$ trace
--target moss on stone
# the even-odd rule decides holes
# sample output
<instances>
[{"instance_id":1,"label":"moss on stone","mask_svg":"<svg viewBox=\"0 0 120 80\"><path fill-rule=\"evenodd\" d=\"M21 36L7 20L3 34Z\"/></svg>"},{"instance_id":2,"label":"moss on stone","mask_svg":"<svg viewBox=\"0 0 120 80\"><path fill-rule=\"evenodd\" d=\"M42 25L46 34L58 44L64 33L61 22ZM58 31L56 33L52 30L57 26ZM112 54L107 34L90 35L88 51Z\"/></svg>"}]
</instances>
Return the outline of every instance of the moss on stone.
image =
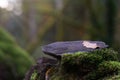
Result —
<instances>
[{"instance_id":1,"label":"moss on stone","mask_svg":"<svg viewBox=\"0 0 120 80\"><path fill-rule=\"evenodd\" d=\"M84 76L84 80L94 80L92 79L96 80L101 79L102 80L106 77L110 77L111 75L111 77L115 75L119 74L120 68L120 62L114 61L105 61L99 64L97 69L91 72ZM106 80L106 79L105 78L105 80Z\"/></svg>"},{"instance_id":2,"label":"moss on stone","mask_svg":"<svg viewBox=\"0 0 120 80\"><path fill-rule=\"evenodd\" d=\"M112 49L107 48L103 49L96 49L95 51L87 52L80 52L70 53L66 53L61 56L61 60L58 65L53 68L52 72L50 72L48 76L49 76L49 80L119 80L120 74L119 76L120 72L120 65L118 52L117 52Z\"/></svg>"},{"instance_id":3,"label":"moss on stone","mask_svg":"<svg viewBox=\"0 0 120 80\"><path fill-rule=\"evenodd\" d=\"M78 72L77 75L80 71L80 73L85 74L87 72L92 70L96 68L98 64L102 61L102 57L99 55L86 53L84 52L78 52L74 54L67 54L63 55L61 62L61 69L62 67L61 71L62 70L65 72L69 73L73 73L74 71L74 73Z\"/></svg>"},{"instance_id":4,"label":"moss on stone","mask_svg":"<svg viewBox=\"0 0 120 80\"><path fill-rule=\"evenodd\" d=\"M62 56L61 64L60 64L58 73L55 73L52 78L51 80L76 80L80 79L85 80L99 80L99 79L101 80L105 78L106 77L112 76L119 73L120 69L120 63L118 59L118 53L115 51L111 49L100 49L102 50L98 50L91 52L77 52L73 54L67 54L66 52L66 54Z\"/></svg>"},{"instance_id":5,"label":"moss on stone","mask_svg":"<svg viewBox=\"0 0 120 80\"><path fill-rule=\"evenodd\" d=\"M102 56L102 58L106 61L119 61L119 57L117 56L119 56L118 52L110 48L104 48L106 49L96 50L92 52L89 53L96 54Z\"/></svg>"}]
</instances>

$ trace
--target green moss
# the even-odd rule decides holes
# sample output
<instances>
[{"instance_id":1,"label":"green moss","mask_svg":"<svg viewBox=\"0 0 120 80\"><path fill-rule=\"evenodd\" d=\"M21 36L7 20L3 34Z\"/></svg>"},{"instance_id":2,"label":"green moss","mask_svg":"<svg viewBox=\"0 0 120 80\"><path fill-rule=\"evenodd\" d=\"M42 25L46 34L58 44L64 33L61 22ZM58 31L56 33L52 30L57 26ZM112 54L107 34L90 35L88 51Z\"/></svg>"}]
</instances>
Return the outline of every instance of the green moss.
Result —
<instances>
[{"instance_id":1,"label":"green moss","mask_svg":"<svg viewBox=\"0 0 120 80\"><path fill-rule=\"evenodd\" d=\"M102 57L99 55L86 53L84 52L78 52L74 54L67 54L63 55L61 63L62 67L62 71L63 69L65 73L65 71L69 73L72 72L70 73L76 72L74 73L78 72L82 72L84 75L84 72L90 71L96 68L98 64L102 61ZM69 69L70 68L72 69Z\"/></svg>"},{"instance_id":2,"label":"green moss","mask_svg":"<svg viewBox=\"0 0 120 80\"><path fill-rule=\"evenodd\" d=\"M102 50L98 50L91 52L77 52L73 54L67 54L67 53L62 56L61 63L59 67L58 66L59 70L59 71L53 75L51 80L76 80L80 79L87 80L102 80L106 77L113 76L116 74L117 75L120 71L120 63L118 59L118 52L115 51L111 49L100 49Z\"/></svg>"},{"instance_id":3,"label":"green moss","mask_svg":"<svg viewBox=\"0 0 120 80\"><path fill-rule=\"evenodd\" d=\"M96 80L100 79L101 80L105 77L114 76L115 78L114 74L115 75L119 74L120 68L120 62L114 61L105 61L99 64L97 69L95 70L94 70L86 75L84 77L85 80L94 80L92 79ZM117 76L116 75L116 77L117 77ZM105 80L106 80L106 79L105 78Z\"/></svg>"},{"instance_id":4,"label":"green moss","mask_svg":"<svg viewBox=\"0 0 120 80\"><path fill-rule=\"evenodd\" d=\"M117 74L120 69L120 62L114 61L104 61L106 62L102 62L98 67L98 71L103 74L104 73L105 74L110 73L114 73L115 72L116 73L117 71Z\"/></svg>"},{"instance_id":5,"label":"green moss","mask_svg":"<svg viewBox=\"0 0 120 80\"><path fill-rule=\"evenodd\" d=\"M115 75L104 78L104 80L120 80L120 74L116 75Z\"/></svg>"},{"instance_id":6,"label":"green moss","mask_svg":"<svg viewBox=\"0 0 120 80\"><path fill-rule=\"evenodd\" d=\"M36 78L38 74L36 70L34 70L33 74L31 76L30 80L36 80ZM38 80L38 79L37 78L37 80Z\"/></svg>"},{"instance_id":7,"label":"green moss","mask_svg":"<svg viewBox=\"0 0 120 80\"><path fill-rule=\"evenodd\" d=\"M114 50L110 48L104 48L106 49L96 50L90 53L95 54L102 56L102 58L106 61L119 61L119 57L117 56L119 56L117 51Z\"/></svg>"}]
</instances>

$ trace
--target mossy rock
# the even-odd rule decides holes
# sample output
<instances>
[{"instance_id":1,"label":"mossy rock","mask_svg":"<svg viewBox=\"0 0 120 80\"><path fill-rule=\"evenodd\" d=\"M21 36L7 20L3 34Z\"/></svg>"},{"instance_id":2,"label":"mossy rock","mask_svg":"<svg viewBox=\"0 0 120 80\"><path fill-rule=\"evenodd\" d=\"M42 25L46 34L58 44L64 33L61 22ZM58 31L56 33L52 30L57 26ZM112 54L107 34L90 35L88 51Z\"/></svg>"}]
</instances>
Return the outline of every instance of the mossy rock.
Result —
<instances>
[{"instance_id":1,"label":"mossy rock","mask_svg":"<svg viewBox=\"0 0 120 80\"><path fill-rule=\"evenodd\" d=\"M56 66L53 66L51 72L50 70L49 74L46 75L46 73L48 73L49 69L48 70L45 74L46 76L44 77L49 77L49 80L119 80L120 74L119 76L120 72L120 65L118 52L117 52L112 49L108 48L103 48L105 49L97 49L93 51L87 52L83 52L67 53L63 53L63 55L61 55L61 59L57 61L60 63L55 67ZM36 77L32 76L31 75L31 80L36 80ZM32 74L38 75L40 71L36 71L37 72ZM39 77L39 79L37 80L44 80ZM42 64L38 64L36 65L40 65Z\"/></svg>"},{"instance_id":2,"label":"mossy rock","mask_svg":"<svg viewBox=\"0 0 120 80\"><path fill-rule=\"evenodd\" d=\"M11 74L10 72L9 75L13 75L15 78L16 79L19 77L24 77L25 74L30 67L32 64L33 66L34 61L30 55L17 45L17 44L10 34L6 31L1 28L0 29L0 36L1 34L0 39L0 64L4 65L9 68L9 73L11 70ZM9 77L9 80L13 80L12 78L10 79ZM7 74L6 76L8 76Z\"/></svg>"},{"instance_id":3,"label":"mossy rock","mask_svg":"<svg viewBox=\"0 0 120 80\"><path fill-rule=\"evenodd\" d=\"M62 56L62 58L60 66L58 68L59 71L52 76L51 75L51 80L102 80L106 77L112 76L119 74L120 68L120 63L118 57L118 53L115 51L111 49L100 49L102 50L98 50L90 52L77 52L73 54L66 54Z\"/></svg>"}]
</instances>

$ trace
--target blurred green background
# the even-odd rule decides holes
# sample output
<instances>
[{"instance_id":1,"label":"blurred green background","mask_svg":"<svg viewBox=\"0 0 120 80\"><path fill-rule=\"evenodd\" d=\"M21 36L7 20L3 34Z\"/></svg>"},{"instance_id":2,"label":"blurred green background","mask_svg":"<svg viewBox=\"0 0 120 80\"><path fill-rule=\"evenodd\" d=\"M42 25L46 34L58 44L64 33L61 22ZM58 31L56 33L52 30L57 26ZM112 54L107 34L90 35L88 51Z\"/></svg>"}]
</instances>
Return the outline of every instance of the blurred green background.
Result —
<instances>
[{"instance_id":1,"label":"blurred green background","mask_svg":"<svg viewBox=\"0 0 120 80\"><path fill-rule=\"evenodd\" d=\"M12 78L11 80L21 80L31 65L33 65L35 60L40 57L45 56L42 52L41 50L41 46L50 43L57 41L63 41L84 40L95 40L102 41L106 42L109 46L114 48L115 50L119 51L120 43L120 8L119 3L120 5L120 0L0 0L0 31L0 53L1 61L0 65L5 62L7 66L15 76L15 79ZM2 70L4 69L0 66L0 70L1 68ZM1 77L1 73L0 71L0 75ZM5 79L3 80L7 80L9 79Z\"/></svg>"}]
</instances>

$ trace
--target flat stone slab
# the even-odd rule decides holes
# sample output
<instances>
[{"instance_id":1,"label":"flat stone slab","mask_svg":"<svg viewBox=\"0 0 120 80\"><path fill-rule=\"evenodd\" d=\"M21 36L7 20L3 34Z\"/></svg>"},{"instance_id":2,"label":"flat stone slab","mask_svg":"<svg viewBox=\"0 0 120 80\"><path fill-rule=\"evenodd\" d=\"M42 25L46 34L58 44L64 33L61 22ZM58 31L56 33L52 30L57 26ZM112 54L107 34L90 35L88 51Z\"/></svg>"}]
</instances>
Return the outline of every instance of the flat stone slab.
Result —
<instances>
[{"instance_id":1,"label":"flat stone slab","mask_svg":"<svg viewBox=\"0 0 120 80\"><path fill-rule=\"evenodd\" d=\"M46 45L42 46L42 51L46 54L50 55L54 57L56 56L60 56L65 53L72 53L80 51L83 52L87 52L92 51L98 49L106 48L109 46L104 43L105 42L99 41L66 41L64 42L56 42Z\"/></svg>"}]
</instances>

